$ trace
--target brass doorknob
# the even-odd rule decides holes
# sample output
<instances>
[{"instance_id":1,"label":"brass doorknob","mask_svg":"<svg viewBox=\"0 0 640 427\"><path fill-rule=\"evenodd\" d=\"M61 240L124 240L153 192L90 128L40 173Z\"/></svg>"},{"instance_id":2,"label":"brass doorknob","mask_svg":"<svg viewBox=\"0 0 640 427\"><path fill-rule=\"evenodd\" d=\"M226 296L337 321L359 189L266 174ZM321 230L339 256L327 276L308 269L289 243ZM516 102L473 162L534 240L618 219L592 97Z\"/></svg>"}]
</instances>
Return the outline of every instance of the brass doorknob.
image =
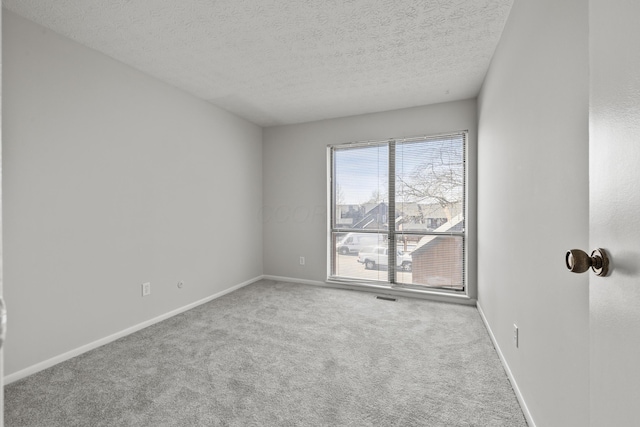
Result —
<instances>
[{"instance_id":1,"label":"brass doorknob","mask_svg":"<svg viewBox=\"0 0 640 427\"><path fill-rule=\"evenodd\" d=\"M606 276L609 271L609 259L605 250L601 248L598 248L593 250L590 256L585 252L579 249L572 249L567 252L565 258L566 266L571 272L578 273L582 273L588 270L590 267L597 276Z\"/></svg>"}]
</instances>

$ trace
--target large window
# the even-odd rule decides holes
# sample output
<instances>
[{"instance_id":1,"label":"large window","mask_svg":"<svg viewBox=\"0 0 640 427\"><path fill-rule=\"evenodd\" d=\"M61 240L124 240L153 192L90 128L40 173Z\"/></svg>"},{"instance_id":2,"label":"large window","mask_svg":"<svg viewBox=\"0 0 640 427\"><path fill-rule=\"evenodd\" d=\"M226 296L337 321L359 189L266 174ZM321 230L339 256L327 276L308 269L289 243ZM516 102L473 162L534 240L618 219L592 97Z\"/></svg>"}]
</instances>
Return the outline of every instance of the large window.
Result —
<instances>
[{"instance_id":1,"label":"large window","mask_svg":"<svg viewBox=\"0 0 640 427\"><path fill-rule=\"evenodd\" d=\"M329 182L330 212L329 249L330 253L329 280L367 282L415 288L465 291L465 212L466 178L465 172L466 132L448 135L335 145L329 147L330 178Z\"/></svg>"}]
</instances>

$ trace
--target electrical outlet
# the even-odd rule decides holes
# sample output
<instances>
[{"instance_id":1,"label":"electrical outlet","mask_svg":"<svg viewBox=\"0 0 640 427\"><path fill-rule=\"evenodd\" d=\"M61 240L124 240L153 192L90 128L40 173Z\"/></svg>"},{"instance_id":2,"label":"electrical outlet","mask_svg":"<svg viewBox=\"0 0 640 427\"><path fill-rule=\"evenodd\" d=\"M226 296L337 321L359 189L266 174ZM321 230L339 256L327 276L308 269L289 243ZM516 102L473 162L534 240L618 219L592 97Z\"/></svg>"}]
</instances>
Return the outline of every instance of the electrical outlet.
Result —
<instances>
[{"instance_id":1,"label":"electrical outlet","mask_svg":"<svg viewBox=\"0 0 640 427\"><path fill-rule=\"evenodd\" d=\"M147 282L142 284L142 297L147 296L151 294L151 283L149 282Z\"/></svg>"},{"instance_id":2,"label":"electrical outlet","mask_svg":"<svg viewBox=\"0 0 640 427\"><path fill-rule=\"evenodd\" d=\"M513 324L513 341L516 348L520 347L519 346L519 333L518 326L515 324Z\"/></svg>"},{"instance_id":3,"label":"electrical outlet","mask_svg":"<svg viewBox=\"0 0 640 427\"><path fill-rule=\"evenodd\" d=\"M300 265L304 266L305 264L305 257L301 256L299 261Z\"/></svg>"}]
</instances>

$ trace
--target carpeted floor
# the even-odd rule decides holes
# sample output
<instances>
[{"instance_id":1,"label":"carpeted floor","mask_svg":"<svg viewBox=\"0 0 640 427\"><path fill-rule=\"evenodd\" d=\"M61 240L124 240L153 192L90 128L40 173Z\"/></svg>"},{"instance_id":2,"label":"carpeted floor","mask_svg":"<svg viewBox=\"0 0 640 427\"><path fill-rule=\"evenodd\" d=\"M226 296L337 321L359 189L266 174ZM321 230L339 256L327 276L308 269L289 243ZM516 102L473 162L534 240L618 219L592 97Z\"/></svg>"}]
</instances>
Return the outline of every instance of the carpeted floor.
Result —
<instances>
[{"instance_id":1,"label":"carpeted floor","mask_svg":"<svg viewBox=\"0 0 640 427\"><path fill-rule=\"evenodd\" d=\"M393 302L376 299L375 294L269 281L261 281L5 387L5 426L26 426L402 426L526 426L526 422L476 308L405 298Z\"/></svg>"}]
</instances>

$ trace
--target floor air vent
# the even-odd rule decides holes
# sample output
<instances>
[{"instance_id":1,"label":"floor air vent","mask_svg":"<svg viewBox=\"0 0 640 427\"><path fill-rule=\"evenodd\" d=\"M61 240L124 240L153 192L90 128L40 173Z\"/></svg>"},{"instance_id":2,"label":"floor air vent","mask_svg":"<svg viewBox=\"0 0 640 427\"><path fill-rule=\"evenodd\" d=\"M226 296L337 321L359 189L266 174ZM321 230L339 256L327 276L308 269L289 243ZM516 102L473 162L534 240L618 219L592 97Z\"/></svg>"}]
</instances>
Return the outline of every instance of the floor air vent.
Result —
<instances>
[{"instance_id":1,"label":"floor air vent","mask_svg":"<svg viewBox=\"0 0 640 427\"><path fill-rule=\"evenodd\" d=\"M396 301L396 298L384 296L376 296L377 300L378 299L389 301Z\"/></svg>"}]
</instances>

